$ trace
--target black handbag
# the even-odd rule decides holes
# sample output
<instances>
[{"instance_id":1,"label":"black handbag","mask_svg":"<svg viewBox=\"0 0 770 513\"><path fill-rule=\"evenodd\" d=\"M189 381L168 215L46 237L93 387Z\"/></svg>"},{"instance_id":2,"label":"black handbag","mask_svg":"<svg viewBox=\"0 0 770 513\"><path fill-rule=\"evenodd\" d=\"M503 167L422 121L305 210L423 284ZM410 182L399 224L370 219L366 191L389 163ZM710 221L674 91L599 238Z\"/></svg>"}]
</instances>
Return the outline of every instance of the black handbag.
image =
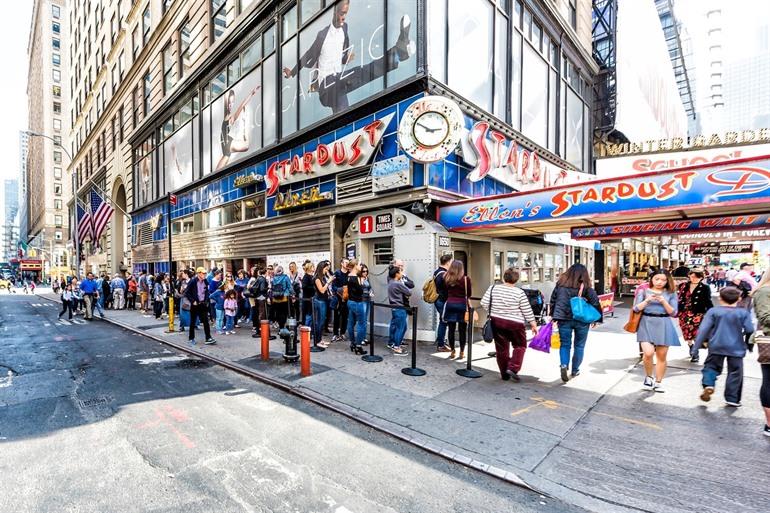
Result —
<instances>
[{"instance_id":1,"label":"black handbag","mask_svg":"<svg viewBox=\"0 0 770 513\"><path fill-rule=\"evenodd\" d=\"M489 307L487 311L487 318L485 324L483 325L482 332L483 340L488 343L494 341L494 337L492 324L491 317L491 313L494 284L490 291Z\"/></svg>"}]
</instances>

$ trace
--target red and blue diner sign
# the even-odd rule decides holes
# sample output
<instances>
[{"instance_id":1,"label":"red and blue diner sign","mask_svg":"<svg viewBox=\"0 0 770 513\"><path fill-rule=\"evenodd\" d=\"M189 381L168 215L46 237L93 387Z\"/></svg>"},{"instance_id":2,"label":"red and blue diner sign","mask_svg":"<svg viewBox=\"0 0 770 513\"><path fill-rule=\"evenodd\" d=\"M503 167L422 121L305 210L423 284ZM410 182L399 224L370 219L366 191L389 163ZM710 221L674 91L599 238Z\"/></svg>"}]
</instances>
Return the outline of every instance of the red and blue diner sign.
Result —
<instances>
[{"instance_id":1,"label":"red and blue diner sign","mask_svg":"<svg viewBox=\"0 0 770 513\"><path fill-rule=\"evenodd\" d=\"M620 213L625 214L668 211L697 208L764 203L770 207L770 156L752 158L613 179L601 180L570 186L557 187L534 192L516 193L458 202L438 209L438 220L449 230L464 230L503 226L517 226L531 223L576 218L616 216Z\"/></svg>"}]
</instances>

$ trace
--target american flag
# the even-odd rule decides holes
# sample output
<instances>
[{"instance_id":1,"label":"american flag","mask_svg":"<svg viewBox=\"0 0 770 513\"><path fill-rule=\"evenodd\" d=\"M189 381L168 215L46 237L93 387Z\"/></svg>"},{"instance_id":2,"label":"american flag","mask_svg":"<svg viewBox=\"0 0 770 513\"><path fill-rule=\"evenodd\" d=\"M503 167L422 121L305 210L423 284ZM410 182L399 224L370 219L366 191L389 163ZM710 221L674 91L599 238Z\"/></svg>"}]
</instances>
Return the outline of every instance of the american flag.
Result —
<instances>
[{"instance_id":1,"label":"american flag","mask_svg":"<svg viewBox=\"0 0 770 513\"><path fill-rule=\"evenodd\" d=\"M84 209L79 200L77 200L77 214L78 242L83 243L86 238L92 235L92 228L91 217L89 213Z\"/></svg>"},{"instance_id":2,"label":"american flag","mask_svg":"<svg viewBox=\"0 0 770 513\"><path fill-rule=\"evenodd\" d=\"M99 240L107 225L114 210L94 189L91 189L90 194L90 201L92 225L92 240L97 241Z\"/></svg>"}]
</instances>

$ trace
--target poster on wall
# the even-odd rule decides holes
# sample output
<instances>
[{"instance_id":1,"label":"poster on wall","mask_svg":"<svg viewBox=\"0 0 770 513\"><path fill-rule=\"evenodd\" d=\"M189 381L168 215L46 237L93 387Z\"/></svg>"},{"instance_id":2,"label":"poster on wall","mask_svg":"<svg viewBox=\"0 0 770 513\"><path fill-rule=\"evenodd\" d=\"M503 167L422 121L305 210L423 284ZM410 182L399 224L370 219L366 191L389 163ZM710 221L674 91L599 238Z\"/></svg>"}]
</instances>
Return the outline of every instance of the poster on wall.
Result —
<instances>
[{"instance_id":1,"label":"poster on wall","mask_svg":"<svg viewBox=\"0 0 770 513\"><path fill-rule=\"evenodd\" d=\"M385 87L385 76L390 86L416 73L415 41L416 37L416 1L391 0L386 3L381 0L337 1L296 36L282 45L282 118L284 122L284 134L296 128L297 112L299 108L299 128L304 128L328 116L347 110L349 106L378 93ZM387 33L385 33L385 13L387 9L388 14Z\"/></svg>"},{"instance_id":2,"label":"poster on wall","mask_svg":"<svg viewBox=\"0 0 770 513\"><path fill-rule=\"evenodd\" d=\"M139 192L139 205L143 205L153 200L154 198L152 184L152 159L153 155L151 152L150 154L141 159L138 164Z\"/></svg>"},{"instance_id":3,"label":"poster on wall","mask_svg":"<svg viewBox=\"0 0 770 513\"><path fill-rule=\"evenodd\" d=\"M167 192L175 191L192 182L193 178L192 126L197 119L187 123L166 140L163 146L165 183Z\"/></svg>"},{"instance_id":4,"label":"poster on wall","mask_svg":"<svg viewBox=\"0 0 770 513\"><path fill-rule=\"evenodd\" d=\"M261 67L258 66L214 101L211 107L211 159L213 171L216 172L252 154L262 146L262 122Z\"/></svg>"}]
</instances>

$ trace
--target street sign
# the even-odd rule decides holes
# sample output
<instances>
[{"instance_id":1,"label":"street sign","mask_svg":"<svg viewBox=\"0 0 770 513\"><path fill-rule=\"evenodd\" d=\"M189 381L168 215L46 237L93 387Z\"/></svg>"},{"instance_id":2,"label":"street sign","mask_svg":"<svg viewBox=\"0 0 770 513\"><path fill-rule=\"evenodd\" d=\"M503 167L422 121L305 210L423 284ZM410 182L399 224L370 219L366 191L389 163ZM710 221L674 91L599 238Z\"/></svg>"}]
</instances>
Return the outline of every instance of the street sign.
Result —
<instances>
[{"instance_id":1,"label":"street sign","mask_svg":"<svg viewBox=\"0 0 770 513\"><path fill-rule=\"evenodd\" d=\"M386 214L381 214L377 215L376 220L375 231L380 232L384 232L393 230L393 218L391 213Z\"/></svg>"},{"instance_id":2,"label":"street sign","mask_svg":"<svg viewBox=\"0 0 770 513\"><path fill-rule=\"evenodd\" d=\"M362 216L359 220L359 232L362 234L368 234L373 232L374 228L374 220L373 216Z\"/></svg>"},{"instance_id":3,"label":"street sign","mask_svg":"<svg viewBox=\"0 0 770 513\"><path fill-rule=\"evenodd\" d=\"M169 197L169 201L172 206L176 206L177 204L177 196L173 194L170 194Z\"/></svg>"}]
</instances>

